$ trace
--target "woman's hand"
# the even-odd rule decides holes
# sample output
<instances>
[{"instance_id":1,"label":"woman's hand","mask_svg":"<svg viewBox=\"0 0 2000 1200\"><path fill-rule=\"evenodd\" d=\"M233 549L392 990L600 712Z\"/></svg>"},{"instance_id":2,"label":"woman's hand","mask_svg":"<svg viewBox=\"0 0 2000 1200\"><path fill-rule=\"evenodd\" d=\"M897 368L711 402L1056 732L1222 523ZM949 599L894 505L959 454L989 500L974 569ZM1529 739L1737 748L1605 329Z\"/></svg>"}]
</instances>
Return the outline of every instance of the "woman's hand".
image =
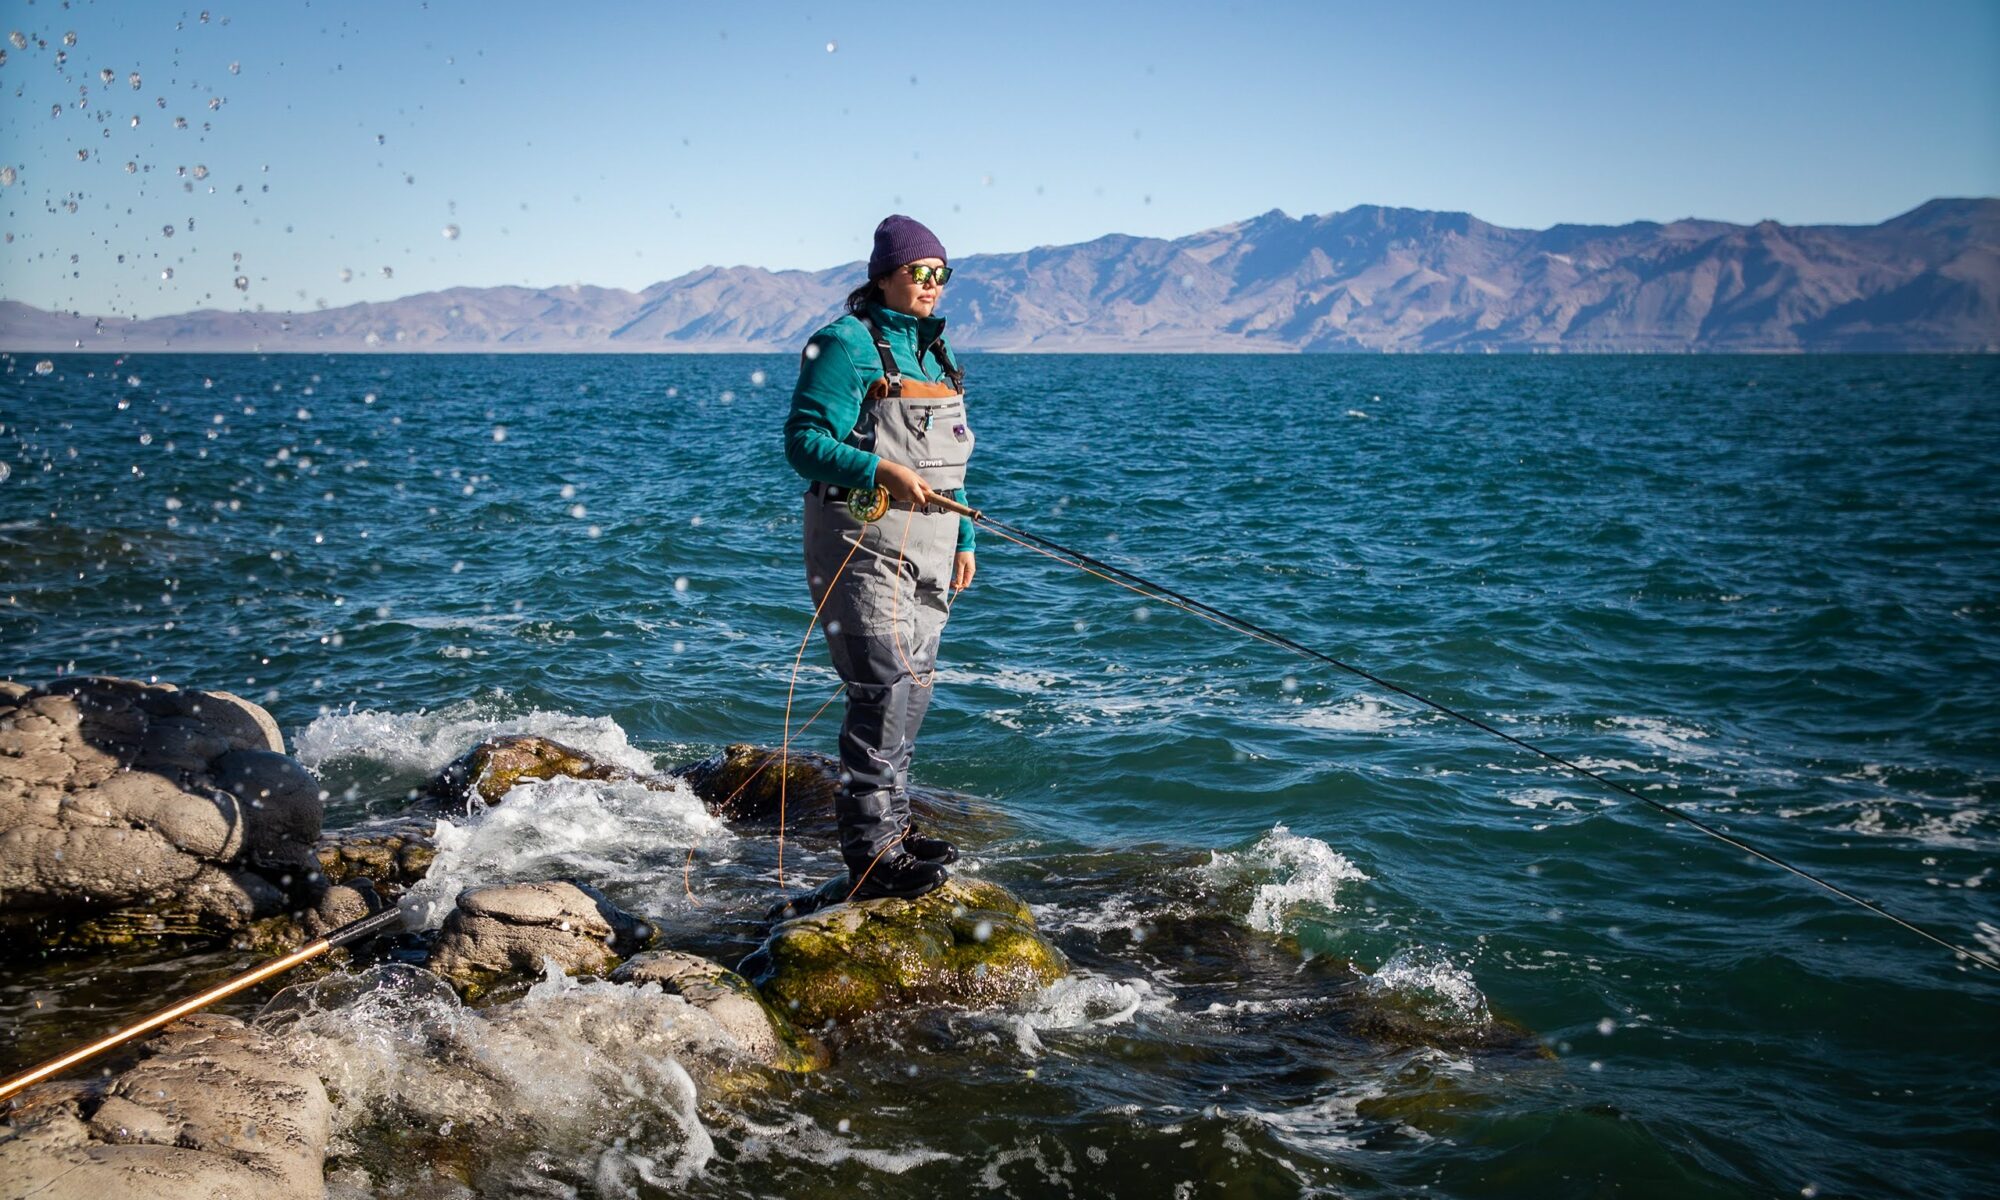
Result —
<instances>
[{"instance_id":1,"label":"woman's hand","mask_svg":"<svg viewBox=\"0 0 2000 1200\"><path fill-rule=\"evenodd\" d=\"M969 587L976 572L975 555L970 551L955 552L951 584L953 590L963 590Z\"/></svg>"},{"instance_id":2,"label":"woman's hand","mask_svg":"<svg viewBox=\"0 0 2000 1200\"><path fill-rule=\"evenodd\" d=\"M886 489L894 500L919 505L932 502L933 492L916 471L904 465L883 459L878 461L875 473L876 484Z\"/></svg>"}]
</instances>

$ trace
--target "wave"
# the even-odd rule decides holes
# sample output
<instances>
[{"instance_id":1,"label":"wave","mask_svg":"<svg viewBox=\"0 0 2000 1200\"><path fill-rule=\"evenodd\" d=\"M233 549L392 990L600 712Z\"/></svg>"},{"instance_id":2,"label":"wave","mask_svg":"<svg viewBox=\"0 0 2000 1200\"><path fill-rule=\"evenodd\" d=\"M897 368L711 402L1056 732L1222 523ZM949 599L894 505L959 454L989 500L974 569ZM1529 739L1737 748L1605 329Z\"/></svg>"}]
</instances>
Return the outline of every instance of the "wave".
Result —
<instances>
[{"instance_id":1,"label":"wave","mask_svg":"<svg viewBox=\"0 0 2000 1200\"><path fill-rule=\"evenodd\" d=\"M632 746L623 728L614 719L535 709L520 712L503 690L494 689L481 699L463 701L440 709L404 713L357 709L320 715L293 737L293 756L316 773L333 761L356 758L377 762L402 772L433 774L479 742L506 734L531 734L550 738L605 760L648 775L658 770L655 756Z\"/></svg>"}]
</instances>

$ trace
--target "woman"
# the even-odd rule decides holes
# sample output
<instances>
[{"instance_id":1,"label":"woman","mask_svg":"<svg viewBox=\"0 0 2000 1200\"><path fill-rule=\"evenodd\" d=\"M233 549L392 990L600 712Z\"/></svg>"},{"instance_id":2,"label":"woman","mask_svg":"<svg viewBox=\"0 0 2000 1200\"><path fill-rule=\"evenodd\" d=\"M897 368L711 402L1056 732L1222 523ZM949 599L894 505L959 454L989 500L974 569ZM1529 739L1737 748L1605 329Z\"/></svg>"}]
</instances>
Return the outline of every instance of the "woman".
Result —
<instances>
[{"instance_id":1,"label":"woman","mask_svg":"<svg viewBox=\"0 0 2000 1200\"><path fill-rule=\"evenodd\" d=\"M944 320L933 315L950 272L944 247L929 229L907 216L891 215L876 228L868 282L848 296L847 313L809 339L785 428L787 460L810 483L805 500L805 555L808 579L834 666L846 683L846 715L840 738L842 782L836 808L852 899L922 895L944 883L956 848L912 830L906 788L914 744L930 701L930 682L952 594L969 586L975 573L973 524L931 502L943 495L964 503L963 476L974 443L964 410L963 377L943 341ZM852 493L885 488L890 507L866 523L849 508Z\"/></svg>"}]
</instances>

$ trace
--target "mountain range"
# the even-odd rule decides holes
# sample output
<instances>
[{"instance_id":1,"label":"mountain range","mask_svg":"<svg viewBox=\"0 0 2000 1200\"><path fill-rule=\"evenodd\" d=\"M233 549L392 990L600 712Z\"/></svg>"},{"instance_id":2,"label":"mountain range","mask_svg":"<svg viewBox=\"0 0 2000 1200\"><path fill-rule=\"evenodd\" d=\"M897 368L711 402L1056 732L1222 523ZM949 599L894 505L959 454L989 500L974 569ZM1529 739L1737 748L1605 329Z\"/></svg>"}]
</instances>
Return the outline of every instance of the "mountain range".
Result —
<instances>
[{"instance_id":1,"label":"mountain range","mask_svg":"<svg viewBox=\"0 0 2000 1200\"><path fill-rule=\"evenodd\" d=\"M2000 351L2000 199L1938 199L1875 226L1739 225L1702 219L1524 230L1494 226L1465 213L1366 206L1298 219L1277 211L1173 240L1111 235L1084 243L956 259L944 307L954 345L964 350L1054 352L1677 352ZM138 351L656 352L793 350L833 315L864 269L853 263L816 272L711 266L634 292L592 286L455 288L387 301L296 313L205 311L138 320L50 312L0 300L0 349Z\"/></svg>"}]
</instances>

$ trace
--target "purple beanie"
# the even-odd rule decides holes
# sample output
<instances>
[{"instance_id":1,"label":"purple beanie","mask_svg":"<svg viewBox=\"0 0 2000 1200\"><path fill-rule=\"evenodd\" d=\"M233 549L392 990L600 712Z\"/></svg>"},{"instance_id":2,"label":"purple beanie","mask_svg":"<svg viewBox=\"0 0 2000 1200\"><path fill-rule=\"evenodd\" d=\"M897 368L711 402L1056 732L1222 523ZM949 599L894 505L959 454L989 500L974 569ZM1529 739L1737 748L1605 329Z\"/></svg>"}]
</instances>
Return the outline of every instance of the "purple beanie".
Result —
<instances>
[{"instance_id":1,"label":"purple beanie","mask_svg":"<svg viewBox=\"0 0 2000 1200\"><path fill-rule=\"evenodd\" d=\"M905 264L928 257L948 259L943 245L927 227L909 216L893 214L884 219L875 230L873 251L868 264L868 275L871 280L880 278Z\"/></svg>"}]
</instances>

